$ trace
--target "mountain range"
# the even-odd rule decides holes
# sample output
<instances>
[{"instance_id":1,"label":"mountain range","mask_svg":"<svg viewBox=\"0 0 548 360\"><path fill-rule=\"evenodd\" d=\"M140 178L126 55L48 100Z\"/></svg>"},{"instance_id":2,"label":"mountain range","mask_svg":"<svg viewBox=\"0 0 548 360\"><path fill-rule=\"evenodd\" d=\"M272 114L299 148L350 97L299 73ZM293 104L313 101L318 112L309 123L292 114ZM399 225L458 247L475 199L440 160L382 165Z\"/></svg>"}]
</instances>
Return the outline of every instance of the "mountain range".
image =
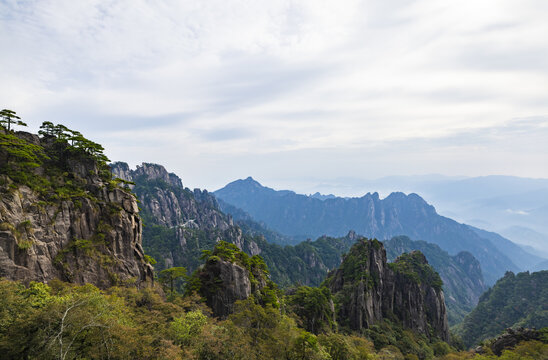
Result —
<instances>
[{"instance_id":1,"label":"mountain range","mask_svg":"<svg viewBox=\"0 0 548 360\"><path fill-rule=\"evenodd\" d=\"M439 213L460 222L498 233L518 244L533 247L528 251L548 257L548 222L546 222L548 211L546 204L548 200L548 179L540 179L498 175L475 177L452 177L432 174L434 175L392 176L373 179L349 178L351 177L328 179L307 179L305 183L296 179L290 183L298 189L315 189L325 193L362 194L373 190L385 195L398 190L407 193L418 193L429 203L434 205ZM324 196L318 192L315 197L320 199Z\"/></svg>"},{"instance_id":2,"label":"mountain range","mask_svg":"<svg viewBox=\"0 0 548 360\"><path fill-rule=\"evenodd\" d=\"M358 198L348 198L332 197L324 199L298 194L287 190L278 191L263 186L249 176L247 179L235 181L214 192L215 196L220 200L244 211L257 221L284 235L292 237L297 241L309 238L316 238L323 235L340 237L350 230L367 237L381 239L389 239L394 236L405 235L416 240L422 240L436 244L449 253L454 255L461 251L469 251L480 261L485 279L487 284L492 284L507 271L521 271L540 263L545 259L531 254L505 238L484 233L480 230L438 214L433 206L429 204L417 194L392 193L382 200L378 193L370 193Z\"/></svg>"}]
</instances>

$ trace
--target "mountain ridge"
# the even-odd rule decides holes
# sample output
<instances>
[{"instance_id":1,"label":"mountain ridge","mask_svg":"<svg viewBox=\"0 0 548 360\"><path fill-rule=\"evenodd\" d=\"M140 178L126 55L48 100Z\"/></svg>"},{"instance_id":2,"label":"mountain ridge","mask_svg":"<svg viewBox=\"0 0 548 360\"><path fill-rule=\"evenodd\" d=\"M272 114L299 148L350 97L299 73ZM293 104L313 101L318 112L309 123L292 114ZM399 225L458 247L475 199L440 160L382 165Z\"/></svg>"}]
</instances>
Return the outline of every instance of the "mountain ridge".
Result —
<instances>
[{"instance_id":1,"label":"mountain ridge","mask_svg":"<svg viewBox=\"0 0 548 360\"><path fill-rule=\"evenodd\" d=\"M449 218L437 214L435 208L418 195L413 193L406 195L401 192L393 192L382 200L377 193L370 193L358 198L340 198L320 200L286 190L278 191L263 186L249 176L246 180L237 180L218 190L213 193L216 197L250 214L255 220L263 223L284 235L292 236L299 239L316 238L323 235L342 236L351 229L362 235L372 238L387 239L399 235L406 235L412 238L428 241L437 244L452 255L462 251L470 251L480 260L487 283L492 284L508 270L517 271L521 268L510 259L515 253L505 253L499 249L490 240L482 238L472 229Z\"/></svg>"}]
</instances>

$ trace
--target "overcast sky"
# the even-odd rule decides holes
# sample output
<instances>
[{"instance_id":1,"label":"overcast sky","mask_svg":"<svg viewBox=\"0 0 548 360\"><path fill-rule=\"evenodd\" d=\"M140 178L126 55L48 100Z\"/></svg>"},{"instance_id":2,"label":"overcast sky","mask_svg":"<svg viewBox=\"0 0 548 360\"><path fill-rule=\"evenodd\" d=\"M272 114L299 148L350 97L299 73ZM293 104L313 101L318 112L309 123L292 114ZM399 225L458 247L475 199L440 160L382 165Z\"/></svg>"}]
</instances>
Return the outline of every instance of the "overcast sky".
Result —
<instances>
[{"instance_id":1,"label":"overcast sky","mask_svg":"<svg viewBox=\"0 0 548 360\"><path fill-rule=\"evenodd\" d=\"M474 176L496 174L548 178L548 0L402 1L324 1L228 0L156 1L135 0L89 1L0 1L0 107L16 110L35 132L42 120L63 124L104 145L109 158L130 163L157 162L179 175L186 186L215 190L230 181L250 175L269 186L313 193L316 183L339 177L376 178L388 175L431 174Z\"/></svg>"}]
</instances>

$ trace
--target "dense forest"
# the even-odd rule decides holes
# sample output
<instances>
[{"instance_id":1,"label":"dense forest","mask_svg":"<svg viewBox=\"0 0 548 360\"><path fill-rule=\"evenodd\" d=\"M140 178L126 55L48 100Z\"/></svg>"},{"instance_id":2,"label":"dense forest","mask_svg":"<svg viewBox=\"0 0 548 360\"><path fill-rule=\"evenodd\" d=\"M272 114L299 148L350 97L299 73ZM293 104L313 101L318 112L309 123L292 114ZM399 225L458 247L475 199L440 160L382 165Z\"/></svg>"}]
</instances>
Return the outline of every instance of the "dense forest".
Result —
<instances>
[{"instance_id":1,"label":"dense forest","mask_svg":"<svg viewBox=\"0 0 548 360\"><path fill-rule=\"evenodd\" d=\"M526 327L531 328L540 328L548 324L548 271L542 271L533 273L525 272L516 274L509 272L492 287L482 295L476 308L456 328L458 334L462 336L465 345L470 346L484 339L498 335L506 328Z\"/></svg>"}]
</instances>

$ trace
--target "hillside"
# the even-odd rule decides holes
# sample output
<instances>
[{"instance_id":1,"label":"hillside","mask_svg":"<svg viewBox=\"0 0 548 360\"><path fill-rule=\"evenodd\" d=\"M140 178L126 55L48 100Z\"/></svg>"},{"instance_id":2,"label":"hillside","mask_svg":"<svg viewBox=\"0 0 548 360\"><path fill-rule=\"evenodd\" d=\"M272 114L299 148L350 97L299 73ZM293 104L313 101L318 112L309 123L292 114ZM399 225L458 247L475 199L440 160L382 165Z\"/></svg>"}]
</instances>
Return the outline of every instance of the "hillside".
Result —
<instances>
[{"instance_id":1,"label":"hillside","mask_svg":"<svg viewBox=\"0 0 548 360\"><path fill-rule=\"evenodd\" d=\"M393 193L381 200L377 193L369 193L359 198L333 198L322 200L288 191L277 191L263 186L251 178L234 181L221 189L214 192L216 197L248 213L257 221L265 223L268 227L285 235L297 238L315 238L322 235L335 236L342 236L351 229L367 237L382 239L389 239L394 236L404 235L436 244L451 254L456 254L461 251L469 251L480 261L486 283L492 284L508 270L515 271L521 269L511 259L521 260L521 254L525 252L515 245L510 252L505 246L499 247L490 240L482 237L468 226L437 214L435 209L416 194ZM529 255L534 263L543 260Z\"/></svg>"},{"instance_id":2,"label":"hillside","mask_svg":"<svg viewBox=\"0 0 548 360\"><path fill-rule=\"evenodd\" d=\"M502 333L504 329L516 327L534 327L538 329L548 326L548 271L542 271L533 273L525 272L515 274L509 271L490 289L482 295L477 306L464 320L457 328L458 333L462 338L466 346L471 346L484 339L492 337Z\"/></svg>"}]
</instances>

